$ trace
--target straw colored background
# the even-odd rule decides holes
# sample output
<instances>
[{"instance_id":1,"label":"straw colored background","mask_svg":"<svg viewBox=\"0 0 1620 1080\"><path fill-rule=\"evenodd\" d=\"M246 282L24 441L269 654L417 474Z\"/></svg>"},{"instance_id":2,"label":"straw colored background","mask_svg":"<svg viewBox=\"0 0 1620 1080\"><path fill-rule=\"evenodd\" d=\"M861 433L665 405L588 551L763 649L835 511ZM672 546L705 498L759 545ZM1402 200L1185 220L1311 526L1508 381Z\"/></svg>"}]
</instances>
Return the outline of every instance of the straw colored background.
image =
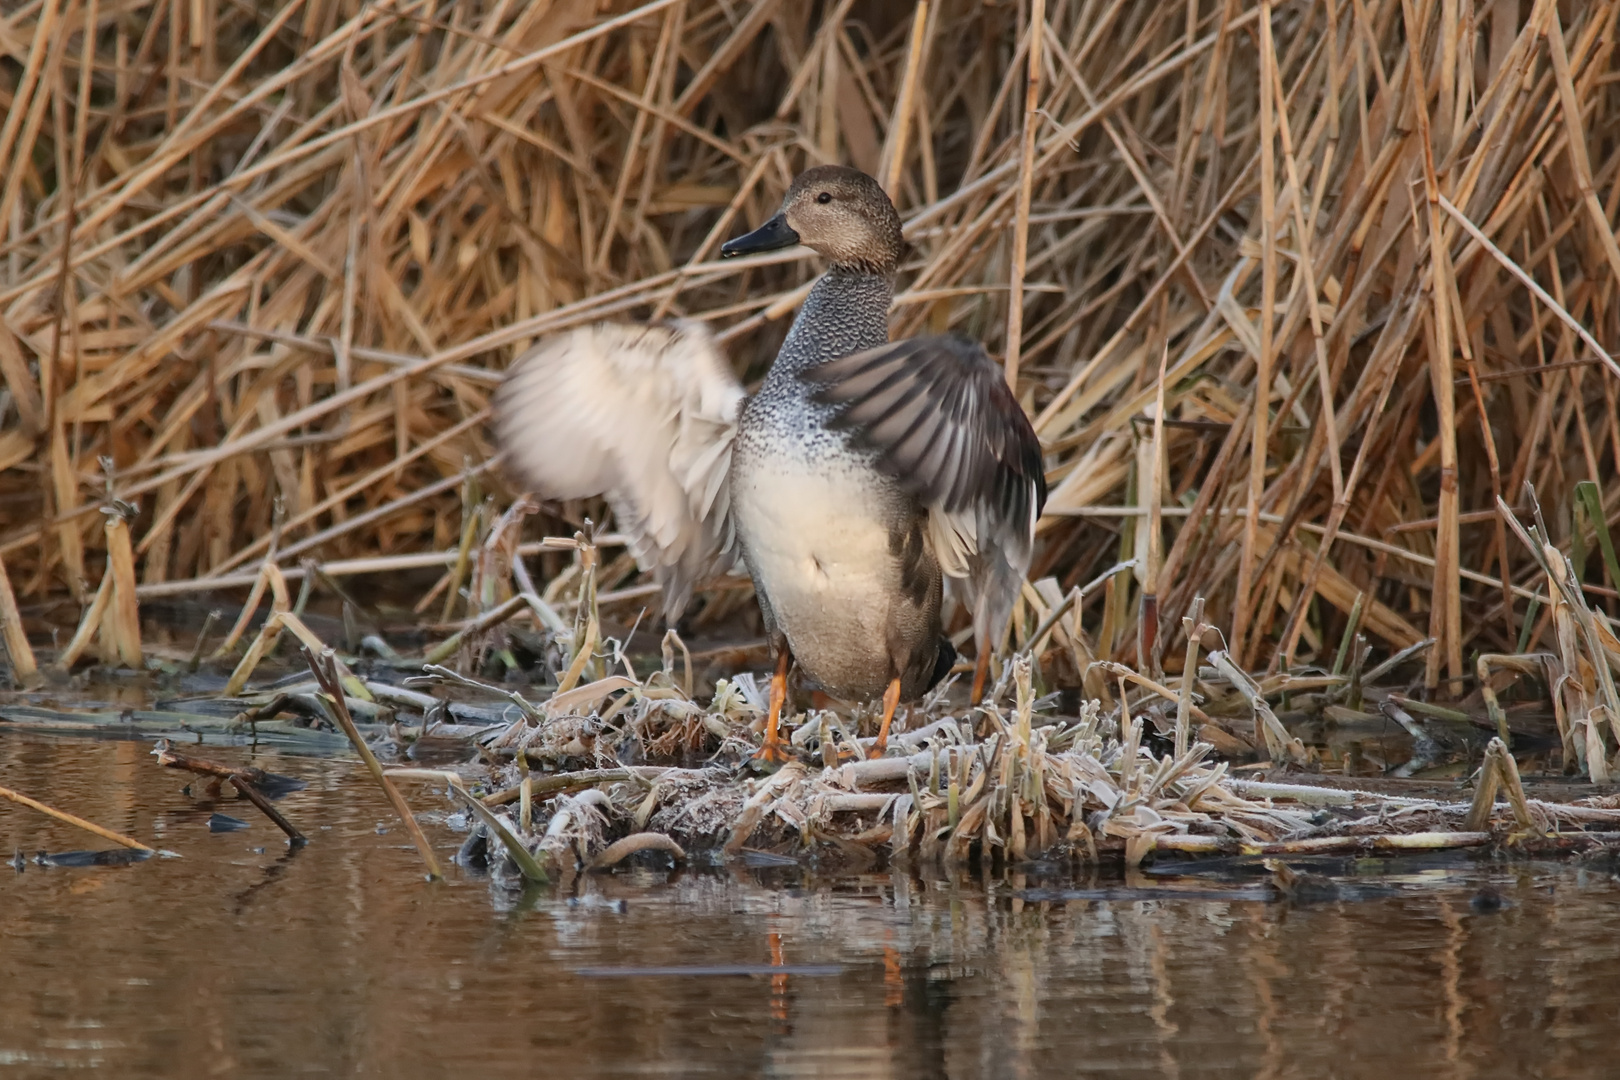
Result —
<instances>
[{"instance_id":1,"label":"straw colored background","mask_svg":"<svg viewBox=\"0 0 1620 1080\"><path fill-rule=\"evenodd\" d=\"M143 597L184 590L188 579L253 572L273 544L282 564L450 551L461 534L466 471L485 466L487 401L501 369L541 334L603 318L694 317L714 324L742 374L759 375L816 266L789 254L719 265L718 243L768 216L798 169L842 161L876 173L893 191L914 246L892 315L895 335L950 328L977 336L1007 365L1047 447L1051 494L1031 609L1131 558L1085 611L1096 654L1134 661L1141 612L1153 613L1168 656L1195 594L1248 665L1334 654L1352 609L1374 649L1395 650L1430 636L1428 681L1469 673L1472 653L1558 647L1556 604L1522 625L1545 571L1495 509L1498 494L1529 520L1525 482L1536 486L1550 539L1577 557L1600 623L1614 583L1576 483L1599 480L1607 518L1620 507L1614 351L1619 345L1620 88L1613 53L1620 3L1501 0L1017 0L944 0L925 7L874 0L528 0L284 0L7 0L0 25L0 551L22 603L90 594L103 573L107 491L135 507L129 533Z\"/></svg>"}]
</instances>

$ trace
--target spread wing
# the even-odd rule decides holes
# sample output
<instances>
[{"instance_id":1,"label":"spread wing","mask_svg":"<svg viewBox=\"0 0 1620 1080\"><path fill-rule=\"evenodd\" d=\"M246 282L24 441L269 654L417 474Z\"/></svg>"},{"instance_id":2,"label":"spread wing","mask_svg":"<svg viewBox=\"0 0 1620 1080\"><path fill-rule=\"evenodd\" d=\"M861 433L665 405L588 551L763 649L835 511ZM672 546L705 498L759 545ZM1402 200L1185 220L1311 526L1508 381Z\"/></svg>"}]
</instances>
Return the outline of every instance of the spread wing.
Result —
<instances>
[{"instance_id":1,"label":"spread wing","mask_svg":"<svg viewBox=\"0 0 1620 1080\"><path fill-rule=\"evenodd\" d=\"M1030 562L1035 526L1046 496L1040 443L1000 370L976 342L954 335L907 339L812 367L800 376L815 387L816 400L842 407L832 425L849 431L854 445L878 452L880 466L915 494L930 509L930 535L943 572L966 583L981 647L999 638Z\"/></svg>"},{"instance_id":2,"label":"spread wing","mask_svg":"<svg viewBox=\"0 0 1620 1080\"><path fill-rule=\"evenodd\" d=\"M666 617L678 618L698 580L729 568L736 552L729 503L729 466L743 389L706 329L693 322L671 326L604 324L578 329L542 342L516 362L495 397L497 437L519 475L541 496L555 500L605 495L640 567L653 573L664 589Z\"/></svg>"}]
</instances>

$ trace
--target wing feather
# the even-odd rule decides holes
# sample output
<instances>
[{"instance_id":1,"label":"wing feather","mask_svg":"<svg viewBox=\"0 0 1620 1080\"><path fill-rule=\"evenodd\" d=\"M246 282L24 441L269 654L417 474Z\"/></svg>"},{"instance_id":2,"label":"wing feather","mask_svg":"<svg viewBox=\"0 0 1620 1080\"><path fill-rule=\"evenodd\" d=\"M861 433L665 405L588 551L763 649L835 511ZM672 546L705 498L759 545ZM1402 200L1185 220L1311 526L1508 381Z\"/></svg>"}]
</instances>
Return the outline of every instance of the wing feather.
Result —
<instances>
[{"instance_id":1,"label":"wing feather","mask_svg":"<svg viewBox=\"0 0 1620 1080\"><path fill-rule=\"evenodd\" d=\"M930 511L929 536L944 573L967 585L981 648L999 636L1030 562L1036 523L1046 495L1041 448L1032 426L997 367L978 344L958 335L908 339L817 365L802 373L818 401L839 407L832 426L848 432L853 445L877 452L879 466L919 498Z\"/></svg>"},{"instance_id":2,"label":"wing feather","mask_svg":"<svg viewBox=\"0 0 1620 1080\"><path fill-rule=\"evenodd\" d=\"M514 365L496 396L496 432L515 470L538 495L556 500L605 495L638 563L664 586L666 616L677 618L699 579L727 569L736 555L727 478L743 389L708 332L700 324L684 323L675 326L603 324L578 329L541 342Z\"/></svg>"}]
</instances>

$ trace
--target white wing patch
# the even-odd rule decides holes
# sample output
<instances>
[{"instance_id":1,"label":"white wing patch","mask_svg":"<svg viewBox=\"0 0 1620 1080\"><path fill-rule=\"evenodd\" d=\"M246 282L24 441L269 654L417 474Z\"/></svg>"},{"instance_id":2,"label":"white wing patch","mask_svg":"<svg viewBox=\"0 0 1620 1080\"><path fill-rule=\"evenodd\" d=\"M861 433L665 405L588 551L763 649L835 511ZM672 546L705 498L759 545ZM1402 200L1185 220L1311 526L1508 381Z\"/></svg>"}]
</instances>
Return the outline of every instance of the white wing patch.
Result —
<instances>
[{"instance_id":1,"label":"white wing patch","mask_svg":"<svg viewBox=\"0 0 1620 1080\"><path fill-rule=\"evenodd\" d=\"M654 573L665 589L666 615L677 618L698 579L725 569L735 556L727 479L743 389L703 325L684 323L674 326L599 325L578 329L542 342L514 364L496 397L496 432L514 467L537 494L552 500L606 496L640 566Z\"/></svg>"},{"instance_id":2,"label":"white wing patch","mask_svg":"<svg viewBox=\"0 0 1620 1080\"><path fill-rule=\"evenodd\" d=\"M964 580L970 573L969 559L978 552L977 515L973 508L951 513L936 505L929 508L928 533L932 548L945 576Z\"/></svg>"}]
</instances>

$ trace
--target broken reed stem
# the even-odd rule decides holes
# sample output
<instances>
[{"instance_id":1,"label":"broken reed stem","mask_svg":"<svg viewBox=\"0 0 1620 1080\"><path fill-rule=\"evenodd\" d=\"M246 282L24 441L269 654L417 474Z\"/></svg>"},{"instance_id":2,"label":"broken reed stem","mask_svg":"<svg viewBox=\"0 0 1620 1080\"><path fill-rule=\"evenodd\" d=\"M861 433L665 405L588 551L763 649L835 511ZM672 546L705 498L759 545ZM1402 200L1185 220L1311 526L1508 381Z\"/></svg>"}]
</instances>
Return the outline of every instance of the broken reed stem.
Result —
<instances>
[{"instance_id":1,"label":"broken reed stem","mask_svg":"<svg viewBox=\"0 0 1620 1080\"><path fill-rule=\"evenodd\" d=\"M445 599L439 622L450 622L455 606L460 599L460 588L468 572L471 554L477 536L482 510L474 477L468 476L464 482L462 493L462 528L454 562L445 592Z\"/></svg>"},{"instance_id":2,"label":"broken reed stem","mask_svg":"<svg viewBox=\"0 0 1620 1080\"><path fill-rule=\"evenodd\" d=\"M216 622L221 618L221 611L212 608L206 615L197 635L192 651L186 662L186 670L194 674L199 668L205 648L207 638Z\"/></svg>"},{"instance_id":3,"label":"broken reed stem","mask_svg":"<svg viewBox=\"0 0 1620 1080\"><path fill-rule=\"evenodd\" d=\"M1522 831L1535 829L1535 822L1531 815L1515 759L1501 740L1494 738L1487 752L1494 750L1497 766L1513 812L1517 828Z\"/></svg>"},{"instance_id":4,"label":"broken reed stem","mask_svg":"<svg viewBox=\"0 0 1620 1080\"><path fill-rule=\"evenodd\" d=\"M1296 764L1305 764L1306 754L1302 742L1288 733L1269 706L1259 688L1247 674L1241 671L1227 651L1217 650L1209 654L1209 661L1249 703L1255 715L1256 744L1266 752L1269 761L1280 763L1290 761Z\"/></svg>"},{"instance_id":5,"label":"broken reed stem","mask_svg":"<svg viewBox=\"0 0 1620 1080\"><path fill-rule=\"evenodd\" d=\"M348 738L374 779L381 788L415 843L432 880L443 880L443 874L436 856L409 807L385 773L356 727L349 711L334 651L326 647L318 653L306 645L302 650L306 662L326 696L331 714Z\"/></svg>"},{"instance_id":6,"label":"broken reed stem","mask_svg":"<svg viewBox=\"0 0 1620 1080\"><path fill-rule=\"evenodd\" d=\"M1193 684L1196 675L1198 654L1205 632L1211 628L1204 622L1204 597L1198 596L1194 600L1187 616L1183 617L1182 622L1186 643L1181 687L1177 700L1177 711L1175 737L1175 756L1179 758L1186 754L1191 743L1191 723Z\"/></svg>"},{"instance_id":7,"label":"broken reed stem","mask_svg":"<svg viewBox=\"0 0 1620 1080\"><path fill-rule=\"evenodd\" d=\"M14 678L23 688L30 688L39 682L39 673L33 652L26 635L10 581L5 568L4 560L0 558L0 633Z\"/></svg>"},{"instance_id":8,"label":"broken reed stem","mask_svg":"<svg viewBox=\"0 0 1620 1080\"><path fill-rule=\"evenodd\" d=\"M234 650L245 632L263 597L264 593L271 585L272 579L271 572L275 565L268 556L254 577L253 585L236 621L214 654L215 659L222 658Z\"/></svg>"},{"instance_id":9,"label":"broken reed stem","mask_svg":"<svg viewBox=\"0 0 1620 1080\"><path fill-rule=\"evenodd\" d=\"M1501 779L1500 771L1496 766L1495 756L1488 747L1465 823L1465 829L1472 831L1481 831L1488 828Z\"/></svg>"},{"instance_id":10,"label":"broken reed stem","mask_svg":"<svg viewBox=\"0 0 1620 1080\"><path fill-rule=\"evenodd\" d=\"M531 798L605 783L633 780L639 775L643 777L655 777L665 770L657 767L639 767L635 773L628 768L583 770L533 778L530 785ZM482 804L491 807L507 804L520 798L521 788L516 786L482 796Z\"/></svg>"},{"instance_id":11,"label":"broken reed stem","mask_svg":"<svg viewBox=\"0 0 1620 1080\"><path fill-rule=\"evenodd\" d=\"M86 607L73 637L54 661L55 668L64 673L70 670L102 627L106 611L111 601L112 591L112 576L110 569L104 573L101 582L90 604Z\"/></svg>"},{"instance_id":12,"label":"broken reed stem","mask_svg":"<svg viewBox=\"0 0 1620 1080\"><path fill-rule=\"evenodd\" d=\"M1544 671L1541 658L1494 654L1481 654L1476 660L1476 672L1479 682L1479 689L1487 710L1487 715L1497 731L1497 736L1505 746L1511 749L1513 742L1506 714L1502 708L1490 678L1494 668L1502 667L1544 678L1550 687L1556 683L1556 678L1549 678ZM1560 734L1564 736L1563 726L1560 716Z\"/></svg>"},{"instance_id":13,"label":"broken reed stem","mask_svg":"<svg viewBox=\"0 0 1620 1080\"><path fill-rule=\"evenodd\" d=\"M105 526L109 563L107 572L112 580L112 593L109 607L104 616L111 622L111 637L116 647L118 662L139 670L143 665L134 561L127 522L120 514L109 515Z\"/></svg>"},{"instance_id":14,"label":"broken reed stem","mask_svg":"<svg viewBox=\"0 0 1620 1080\"><path fill-rule=\"evenodd\" d=\"M1502 738L1492 738L1487 747L1478 782L1464 827L1471 831L1488 830L1497 793L1505 788L1517 830L1523 833L1536 829L1522 785L1516 763Z\"/></svg>"},{"instance_id":15,"label":"broken reed stem","mask_svg":"<svg viewBox=\"0 0 1620 1080\"><path fill-rule=\"evenodd\" d=\"M102 838L132 849L148 852L155 851L152 847L130 837L110 830L64 811L58 810L9 788L0 786L0 796L11 801L34 809L54 819L77 827Z\"/></svg>"},{"instance_id":16,"label":"broken reed stem","mask_svg":"<svg viewBox=\"0 0 1620 1080\"><path fill-rule=\"evenodd\" d=\"M1122 664L1110 661L1098 661L1093 665L1097 670L1110 674L1123 681L1133 682L1166 700L1181 703L1182 694ZM1187 701L1188 715L1209 723L1210 717L1200 708L1190 702L1190 695Z\"/></svg>"},{"instance_id":17,"label":"broken reed stem","mask_svg":"<svg viewBox=\"0 0 1620 1080\"><path fill-rule=\"evenodd\" d=\"M557 694L563 694L574 688L585 672L599 643L600 627L598 596L595 585L598 551L593 542L586 540L583 533L577 533L573 544L579 553L581 582L573 637L579 644L568 668L559 679ZM579 631L582 621L584 625L582 640Z\"/></svg>"},{"instance_id":18,"label":"broken reed stem","mask_svg":"<svg viewBox=\"0 0 1620 1080\"><path fill-rule=\"evenodd\" d=\"M241 692L255 667L274 648L283 627L294 626L308 647L318 648L320 643L289 610L289 600L285 582L278 567L266 560L261 570L260 586L254 590L244 607L233 634L246 627L256 609L266 582L272 595L272 609L255 638L229 677L225 690L226 696L235 696ZM229 635L226 640L233 649L236 641ZM217 657L229 650L223 644Z\"/></svg>"},{"instance_id":19,"label":"broken reed stem","mask_svg":"<svg viewBox=\"0 0 1620 1080\"><path fill-rule=\"evenodd\" d=\"M394 778L424 780L444 783L452 794L464 803L473 814L494 836L508 853L524 878L533 884L545 884L550 880L545 870L516 834L482 802L468 791L461 776L451 771L416 768L395 768L387 771L387 776Z\"/></svg>"},{"instance_id":20,"label":"broken reed stem","mask_svg":"<svg viewBox=\"0 0 1620 1080\"><path fill-rule=\"evenodd\" d=\"M463 628L424 654L423 660L424 664L438 664L458 651L463 642L484 633L510 618L519 611L534 604L529 595L519 594L479 616Z\"/></svg>"}]
</instances>

